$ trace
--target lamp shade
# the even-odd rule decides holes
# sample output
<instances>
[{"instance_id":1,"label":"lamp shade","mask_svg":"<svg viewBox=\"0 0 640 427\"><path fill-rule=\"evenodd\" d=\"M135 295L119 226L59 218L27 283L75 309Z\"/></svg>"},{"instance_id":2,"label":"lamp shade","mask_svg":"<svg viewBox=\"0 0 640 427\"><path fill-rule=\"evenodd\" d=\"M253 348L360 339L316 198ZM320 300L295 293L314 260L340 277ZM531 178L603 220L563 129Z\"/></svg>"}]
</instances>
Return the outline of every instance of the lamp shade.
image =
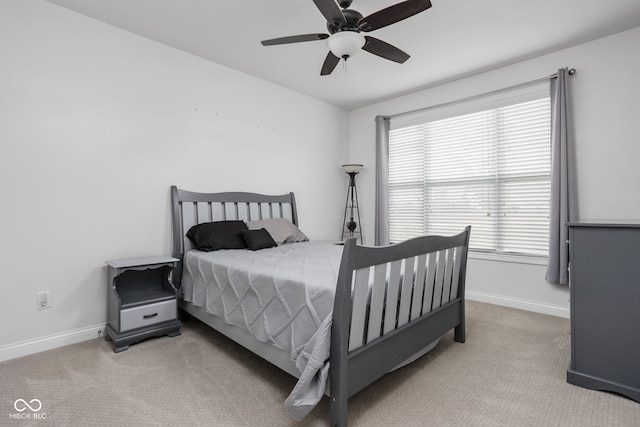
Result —
<instances>
[{"instance_id":1,"label":"lamp shade","mask_svg":"<svg viewBox=\"0 0 640 427\"><path fill-rule=\"evenodd\" d=\"M339 58L348 58L356 54L365 44L365 38L360 34L354 31L341 31L331 35L327 40L327 44L332 53Z\"/></svg>"},{"instance_id":2,"label":"lamp shade","mask_svg":"<svg viewBox=\"0 0 640 427\"><path fill-rule=\"evenodd\" d=\"M358 173L363 169L363 165L361 164L345 164L341 166L345 173Z\"/></svg>"}]
</instances>

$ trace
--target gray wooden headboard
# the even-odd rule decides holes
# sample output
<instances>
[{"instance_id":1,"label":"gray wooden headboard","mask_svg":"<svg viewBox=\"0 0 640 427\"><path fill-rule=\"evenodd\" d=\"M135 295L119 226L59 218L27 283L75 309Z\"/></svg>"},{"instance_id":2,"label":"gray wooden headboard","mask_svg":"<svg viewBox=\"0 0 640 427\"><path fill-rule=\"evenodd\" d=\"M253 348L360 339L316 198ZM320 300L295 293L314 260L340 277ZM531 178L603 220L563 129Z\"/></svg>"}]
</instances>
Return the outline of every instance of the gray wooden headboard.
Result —
<instances>
[{"instance_id":1,"label":"gray wooden headboard","mask_svg":"<svg viewBox=\"0 0 640 427\"><path fill-rule=\"evenodd\" d=\"M298 226L297 212L294 194L290 193L276 196L242 192L200 193L179 189L175 186L171 186L173 248L172 255L180 261L173 275L173 285L179 288L182 275L182 263L184 254L192 248L191 242L186 236L187 231L194 225L205 222L231 220L240 220L249 221L270 218L286 218Z\"/></svg>"}]
</instances>

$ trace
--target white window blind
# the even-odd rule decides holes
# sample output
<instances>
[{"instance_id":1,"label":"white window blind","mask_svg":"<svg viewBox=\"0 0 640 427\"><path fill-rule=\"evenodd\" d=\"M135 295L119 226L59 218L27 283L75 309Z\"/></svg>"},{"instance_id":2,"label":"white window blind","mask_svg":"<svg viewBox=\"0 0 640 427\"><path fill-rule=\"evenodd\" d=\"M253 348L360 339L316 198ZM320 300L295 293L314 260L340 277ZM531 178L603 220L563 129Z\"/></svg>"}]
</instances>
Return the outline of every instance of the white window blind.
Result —
<instances>
[{"instance_id":1,"label":"white window blind","mask_svg":"<svg viewBox=\"0 0 640 427\"><path fill-rule=\"evenodd\" d=\"M391 121L389 157L389 210L391 243L425 234L452 234L460 232L466 225L472 225L470 250L503 254L548 256L548 232L550 200L550 104L547 86L539 88L530 88L520 93L510 93L487 99L414 117Z\"/></svg>"}]
</instances>

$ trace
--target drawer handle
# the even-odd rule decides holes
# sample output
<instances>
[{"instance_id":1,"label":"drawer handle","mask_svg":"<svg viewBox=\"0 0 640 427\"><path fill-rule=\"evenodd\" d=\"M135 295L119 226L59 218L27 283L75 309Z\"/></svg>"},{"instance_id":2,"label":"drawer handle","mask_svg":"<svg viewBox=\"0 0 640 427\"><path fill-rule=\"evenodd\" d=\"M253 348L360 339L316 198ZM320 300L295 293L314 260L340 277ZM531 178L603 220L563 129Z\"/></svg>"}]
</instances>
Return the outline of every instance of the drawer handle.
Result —
<instances>
[{"instance_id":1,"label":"drawer handle","mask_svg":"<svg viewBox=\"0 0 640 427\"><path fill-rule=\"evenodd\" d=\"M149 319L157 316L158 314L159 313L155 313L151 314L145 315L142 317L145 319Z\"/></svg>"}]
</instances>

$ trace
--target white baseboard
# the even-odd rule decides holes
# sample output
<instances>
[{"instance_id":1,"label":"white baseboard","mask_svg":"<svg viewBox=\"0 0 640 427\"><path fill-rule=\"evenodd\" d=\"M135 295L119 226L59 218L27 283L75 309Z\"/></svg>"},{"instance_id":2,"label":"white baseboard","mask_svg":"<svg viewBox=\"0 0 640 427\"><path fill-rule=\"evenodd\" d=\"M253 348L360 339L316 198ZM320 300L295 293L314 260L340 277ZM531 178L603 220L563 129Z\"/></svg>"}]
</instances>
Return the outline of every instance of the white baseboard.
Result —
<instances>
[{"instance_id":1,"label":"white baseboard","mask_svg":"<svg viewBox=\"0 0 640 427\"><path fill-rule=\"evenodd\" d=\"M94 326L35 339L21 342L0 347L0 362L32 354L96 338L104 337L105 324Z\"/></svg>"},{"instance_id":2,"label":"white baseboard","mask_svg":"<svg viewBox=\"0 0 640 427\"><path fill-rule=\"evenodd\" d=\"M566 318L570 318L570 312L569 308L543 304L534 302L499 296L481 293L481 292L466 291L465 295L467 299L482 302L503 306L520 309L533 312Z\"/></svg>"}]
</instances>

